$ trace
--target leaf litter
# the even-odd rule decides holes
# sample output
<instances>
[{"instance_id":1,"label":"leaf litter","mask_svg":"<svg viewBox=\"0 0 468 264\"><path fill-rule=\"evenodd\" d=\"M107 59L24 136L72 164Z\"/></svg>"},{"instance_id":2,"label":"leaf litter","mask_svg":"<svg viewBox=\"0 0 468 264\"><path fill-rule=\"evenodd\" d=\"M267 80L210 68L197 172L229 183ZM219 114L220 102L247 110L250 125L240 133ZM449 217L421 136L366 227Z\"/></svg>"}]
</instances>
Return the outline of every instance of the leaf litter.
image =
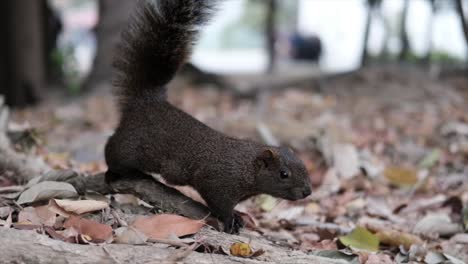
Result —
<instances>
[{"instance_id":1,"label":"leaf litter","mask_svg":"<svg viewBox=\"0 0 468 264\"><path fill-rule=\"evenodd\" d=\"M465 95L453 96L457 92L444 83L428 80L419 73L404 74L392 68L378 67L364 70L353 75L327 81L323 93L293 89L272 94L267 109L269 114L263 122L273 135L293 148L305 162L315 188L312 196L302 201L289 202L266 196L245 201L241 205L249 224L247 232L275 240L277 244L311 253L358 263L405 263L409 261L435 263L468 261L466 231L468 227L468 184L466 159L468 155L468 113ZM78 198L75 190L57 182L45 183L38 179L18 188L0 190L0 196L5 198L0 205L0 226L24 229L43 229L53 238L76 243L114 243L145 244L152 237L174 241L179 236L185 237L198 232L205 224L201 221L155 213L154 205L145 205L136 197L117 197L105 205L103 201L86 202ZM13 113L15 122L28 121L35 132L34 147L28 149L46 161L51 167L89 173L95 173L105 170L105 164L100 154L108 134L114 127L118 117L112 102L105 96L96 95L69 106L59 105L44 105L33 109L19 110ZM214 128L234 136L249 137L260 140L256 127L255 102L235 98L225 91L187 86L169 95L175 104ZM127 214L116 200L134 207L142 207L138 214L127 217L129 226L119 224L109 210ZM456 197L461 203L461 210L443 204L451 197ZM382 83L378 76L385 76L393 81ZM82 157L101 157L90 162ZM70 144L69 138L76 138L77 144ZM15 185L6 181L1 188ZM242 245L239 252L250 252ZM363 248L376 253L367 253L357 248ZM206 247L219 248L219 244Z\"/></svg>"}]
</instances>

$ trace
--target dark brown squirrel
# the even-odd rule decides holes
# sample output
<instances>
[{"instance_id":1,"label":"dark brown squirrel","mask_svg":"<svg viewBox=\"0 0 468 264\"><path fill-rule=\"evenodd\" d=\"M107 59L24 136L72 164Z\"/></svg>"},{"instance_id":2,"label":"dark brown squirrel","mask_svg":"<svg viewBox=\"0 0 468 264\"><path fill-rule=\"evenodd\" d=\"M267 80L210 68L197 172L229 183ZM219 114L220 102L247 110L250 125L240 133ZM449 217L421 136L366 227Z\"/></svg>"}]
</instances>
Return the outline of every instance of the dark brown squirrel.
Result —
<instances>
[{"instance_id":1,"label":"dark brown squirrel","mask_svg":"<svg viewBox=\"0 0 468 264\"><path fill-rule=\"evenodd\" d=\"M212 213L224 223L224 232L237 233L243 224L241 218L233 212L234 207L241 201L258 194L264 193L290 200L303 199L311 193L309 176L302 162L289 148L268 146L252 141L233 138L214 130L167 102L165 85L170 81L191 53L192 46L198 35L200 26L206 23L214 8L214 0L164 0L154 1L146 0L139 2L136 13L123 33L114 62L117 73L115 84L118 88L121 114L120 123L108 141L105 150L105 156L108 167L106 174L107 181L130 175L134 177L148 177L150 173L159 173L171 185L188 185L197 190L207 203Z\"/></svg>"}]
</instances>

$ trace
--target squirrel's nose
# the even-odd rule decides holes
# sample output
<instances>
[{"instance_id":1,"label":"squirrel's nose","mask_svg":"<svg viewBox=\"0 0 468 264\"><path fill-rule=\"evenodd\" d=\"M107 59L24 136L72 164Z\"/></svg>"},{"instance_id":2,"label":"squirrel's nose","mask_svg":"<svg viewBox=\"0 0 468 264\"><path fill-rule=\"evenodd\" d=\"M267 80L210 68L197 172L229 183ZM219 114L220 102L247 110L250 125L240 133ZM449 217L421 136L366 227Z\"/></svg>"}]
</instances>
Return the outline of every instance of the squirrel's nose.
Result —
<instances>
[{"instance_id":1,"label":"squirrel's nose","mask_svg":"<svg viewBox=\"0 0 468 264\"><path fill-rule=\"evenodd\" d=\"M309 188L307 188L303 190L303 194L302 192L304 198L310 195L311 193L311 189Z\"/></svg>"}]
</instances>

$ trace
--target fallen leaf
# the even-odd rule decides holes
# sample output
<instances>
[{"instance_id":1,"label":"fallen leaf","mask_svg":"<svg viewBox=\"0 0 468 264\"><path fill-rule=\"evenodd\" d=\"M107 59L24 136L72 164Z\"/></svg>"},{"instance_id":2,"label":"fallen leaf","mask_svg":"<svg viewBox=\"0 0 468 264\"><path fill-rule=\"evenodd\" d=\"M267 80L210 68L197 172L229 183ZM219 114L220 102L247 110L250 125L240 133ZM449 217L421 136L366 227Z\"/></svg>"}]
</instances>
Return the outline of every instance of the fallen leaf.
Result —
<instances>
[{"instance_id":1,"label":"fallen leaf","mask_svg":"<svg viewBox=\"0 0 468 264\"><path fill-rule=\"evenodd\" d=\"M113 197L116 202L122 205L129 205L138 206L139 204L139 200L136 196L129 194L114 194Z\"/></svg>"},{"instance_id":2,"label":"fallen leaf","mask_svg":"<svg viewBox=\"0 0 468 264\"><path fill-rule=\"evenodd\" d=\"M259 196L257 201L260 208L265 212L269 212L274 209L277 204L278 204L278 200L270 195L263 194Z\"/></svg>"},{"instance_id":3,"label":"fallen leaf","mask_svg":"<svg viewBox=\"0 0 468 264\"><path fill-rule=\"evenodd\" d=\"M465 262L457 258L445 253L442 254L447 258L448 261L449 259L450 263L457 264L466 264Z\"/></svg>"},{"instance_id":4,"label":"fallen leaf","mask_svg":"<svg viewBox=\"0 0 468 264\"><path fill-rule=\"evenodd\" d=\"M465 231L468 231L468 206L464 208L462 212L463 216L463 220L464 226Z\"/></svg>"},{"instance_id":5,"label":"fallen leaf","mask_svg":"<svg viewBox=\"0 0 468 264\"><path fill-rule=\"evenodd\" d=\"M349 247L353 249L371 251L369 252L374 252L378 251L379 247L379 241L378 237L370 232L366 229L362 227L356 227L351 233L345 236L339 237L339 241L344 245Z\"/></svg>"},{"instance_id":6,"label":"fallen leaf","mask_svg":"<svg viewBox=\"0 0 468 264\"><path fill-rule=\"evenodd\" d=\"M239 243L233 243L230 248L230 254L234 256L248 258L253 257L257 257L264 254L266 252L262 249L255 251L253 251L253 250L249 244L245 243L237 242Z\"/></svg>"},{"instance_id":7,"label":"fallen leaf","mask_svg":"<svg viewBox=\"0 0 468 264\"><path fill-rule=\"evenodd\" d=\"M416 171L408 168L392 167L387 167L384 171L384 175L387 180L393 185L400 187L406 187L411 186L417 183L418 179Z\"/></svg>"},{"instance_id":8,"label":"fallen leaf","mask_svg":"<svg viewBox=\"0 0 468 264\"><path fill-rule=\"evenodd\" d=\"M76 197L77 193L75 189L71 184L63 182L45 181L34 185L30 188L24 191L17 200L18 204L22 204L35 202L44 200L48 200L54 198L69 198Z\"/></svg>"},{"instance_id":9,"label":"fallen leaf","mask_svg":"<svg viewBox=\"0 0 468 264\"><path fill-rule=\"evenodd\" d=\"M48 209L48 206L41 206L36 208L32 207L27 207L20 211L18 215L18 223L25 223L27 222L33 225L37 225L42 226L42 225L51 227L55 225L56 221L56 214Z\"/></svg>"},{"instance_id":10,"label":"fallen leaf","mask_svg":"<svg viewBox=\"0 0 468 264\"><path fill-rule=\"evenodd\" d=\"M4 219L8 217L13 210L11 207L7 206L3 207L0 207L0 219Z\"/></svg>"},{"instance_id":11,"label":"fallen leaf","mask_svg":"<svg viewBox=\"0 0 468 264\"><path fill-rule=\"evenodd\" d=\"M465 233L461 234L457 234L451 238L452 241L456 243L463 244L468 244L468 233Z\"/></svg>"},{"instance_id":12,"label":"fallen leaf","mask_svg":"<svg viewBox=\"0 0 468 264\"><path fill-rule=\"evenodd\" d=\"M370 254L367 259L365 263L366 264L392 264L394 263L391 258L390 256L383 254Z\"/></svg>"},{"instance_id":13,"label":"fallen leaf","mask_svg":"<svg viewBox=\"0 0 468 264\"><path fill-rule=\"evenodd\" d=\"M75 201L71 200L65 200L53 199L54 202L62 209L69 213L76 214L82 214L95 211L101 210L109 207L108 203L103 201L87 200L79 200Z\"/></svg>"},{"instance_id":14,"label":"fallen leaf","mask_svg":"<svg viewBox=\"0 0 468 264\"><path fill-rule=\"evenodd\" d=\"M333 166L336 170L337 174L340 178L348 179L353 177L360 173L360 165L359 156L357 150L355 146L350 144L335 144L333 147Z\"/></svg>"},{"instance_id":15,"label":"fallen leaf","mask_svg":"<svg viewBox=\"0 0 468 264\"><path fill-rule=\"evenodd\" d=\"M249 244L245 243L233 243L230 248L230 252L233 256L244 257L249 257L253 254L253 250L251 248Z\"/></svg>"},{"instance_id":16,"label":"fallen leaf","mask_svg":"<svg viewBox=\"0 0 468 264\"><path fill-rule=\"evenodd\" d=\"M383 231L380 231L376 233L376 235L381 243L397 247L401 245L408 251L413 244L419 245L423 244L423 242L419 237L412 234L402 232L393 230L387 230Z\"/></svg>"},{"instance_id":17,"label":"fallen leaf","mask_svg":"<svg viewBox=\"0 0 468 264\"><path fill-rule=\"evenodd\" d=\"M441 213L435 213L427 215L416 224L413 230L414 233L428 236L432 236L435 234L441 236L450 236L457 233L462 231L462 227L455 223L453 223L448 215Z\"/></svg>"},{"instance_id":18,"label":"fallen leaf","mask_svg":"<svg viewBox=\"0 0 468 264\"><path fill-rule=\"evenodd\" d=\"M419 164L419 167L422 168L429 168L433 166L440 160L442 153L440 149L434 149L427 155L423 158Z\"/></svg>"},{"instance_id":19,"label":"fallen leaf","mask_svg":"<svg viewBox=\"0 0 468 264\"><path fill-rule=\"evenodd\" d=\"M429 251L424 258L424 262L427 264L437 264L445 262L447 260L443 254L441 253L435 252Z\"/></svg>"},{"instance_id":20,"label":"fallen leaf","mask_svg":"<svg viewBox=\"0 0 468 264\"><path fill-rule=\"evenodd\" d=\"M102 224L88 219L82 218L76 216L72 216L63 224L64 228L73 228L77 230L79 234L87 235L91 237L93 241L99 242L110 241L112 240L112 228L108 225Z\"/></svg>"},{"instance_id":21,"label":"fallen leaf","mask_svg":"<svg viewBox=\"0 0 468 264\"><path fill-rule=\"evenodd\" d=\"M20 222L12 224L13 228L21 230L34 230L39 229L43 226L39 225L35 225L28 222Z\"/></svg>"},{"instance_id":22,"label":"fallen leaf","mask_svg":"<svg viewBox=\"0 0 468 264\"><path fill-rule=\"evenodd\" d=\"M71 243L78 243L78 239L79 233L75 228L71 227L61 231L56 231L57 234L64 237L65 239L64 241Z\"/></svg>"},{"instance_id":23,"label":"fallen leaf","mask_svg":"<svg viewBox=\"0 0 468 264\"><path fill-rule=\"evenodd\" d=\"M115 230L115 237L114 242L123 244L140 245L145 244L148 238L147 238L145 234L144 234L135 228L131 227L121 227Z\"/></svg>"},{"instance_id":24,"label":"fallen leaf","mask_svg":"<svg viewBox=\"0 0 468 264\"><path fill-rule=\"evenodd\" d=\"M354 253L350 253L337 250L318 250L320 251L312 252L313 256L314 255L322 257L345 261L345 263L359 264L359 256L358 256Z\"/></svg>"},{"instance_id":25,"label":"fallen leaf","mask_svg":"<svg viewBox=\"0 0 468 264\"><path fill-rule=\"evenodd\" d=\"M5 221L3 225L5 229L6 228L10 228L12 225L12 212L10 212L10 213Z\"/></svg>"},{"instance_id":26,"label":"fallen leaf","mask_svg":"<svg viewBox=\"0 0 468 264\"><path fill-rule=\"evenodd\" d=\"M140 231L144 234L149 238L160 239L166 239L169 235L174 234L179 237L183 236L190 235L197 233L204 225L206 221L200 220L195 220L181 216L177 215L165 214L158 214L160 215L147 216L138 218L130 225Z\"/></svg>"}]
</instances>

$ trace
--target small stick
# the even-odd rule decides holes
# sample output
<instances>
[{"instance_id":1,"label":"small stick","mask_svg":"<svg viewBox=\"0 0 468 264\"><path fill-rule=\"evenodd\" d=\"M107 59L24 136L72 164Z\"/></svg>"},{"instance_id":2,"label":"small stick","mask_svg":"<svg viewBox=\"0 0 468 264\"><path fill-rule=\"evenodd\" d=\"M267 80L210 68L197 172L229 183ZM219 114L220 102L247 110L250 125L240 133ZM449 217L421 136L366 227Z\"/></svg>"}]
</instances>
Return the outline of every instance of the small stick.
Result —
<instances>
[{"instance_id":1,"label":"small stick","mask_svg":"<svg viewBox=\"0 0 468 264\"><path fill-rule=\"evenodd\" d=\"M111 213L112 215L120 226L125 227L129 226L128 225L128 223L120 217L118 213L114 210L111 210Z\"/></svg>"},{"instance_id":2,"label":"small stick","mask_svg":"<svg viewBox=\"0 0 468 264\"><path fill-rule=\"evenodd\" d=\"M168 258L168 261L174 263L180 262L181 261L186 258L192 253L194 252L194 250L200 245L197 243L195 243L190 246L185 248L182 248L180 251L176 252Z\"/></svg>"},{"instance_id":3,"label":"small stick","mask_svg":"<svg viewBox=\"0 0 468 264\"><path fill-rule=\"evenodd\" d=\"M112 261L118 264L121 264L121 262L119 261L113 256L112 255L108 250L107 248L103 246L102 248L103 250L108 256Z\"/></svg>"}]
</instances>

